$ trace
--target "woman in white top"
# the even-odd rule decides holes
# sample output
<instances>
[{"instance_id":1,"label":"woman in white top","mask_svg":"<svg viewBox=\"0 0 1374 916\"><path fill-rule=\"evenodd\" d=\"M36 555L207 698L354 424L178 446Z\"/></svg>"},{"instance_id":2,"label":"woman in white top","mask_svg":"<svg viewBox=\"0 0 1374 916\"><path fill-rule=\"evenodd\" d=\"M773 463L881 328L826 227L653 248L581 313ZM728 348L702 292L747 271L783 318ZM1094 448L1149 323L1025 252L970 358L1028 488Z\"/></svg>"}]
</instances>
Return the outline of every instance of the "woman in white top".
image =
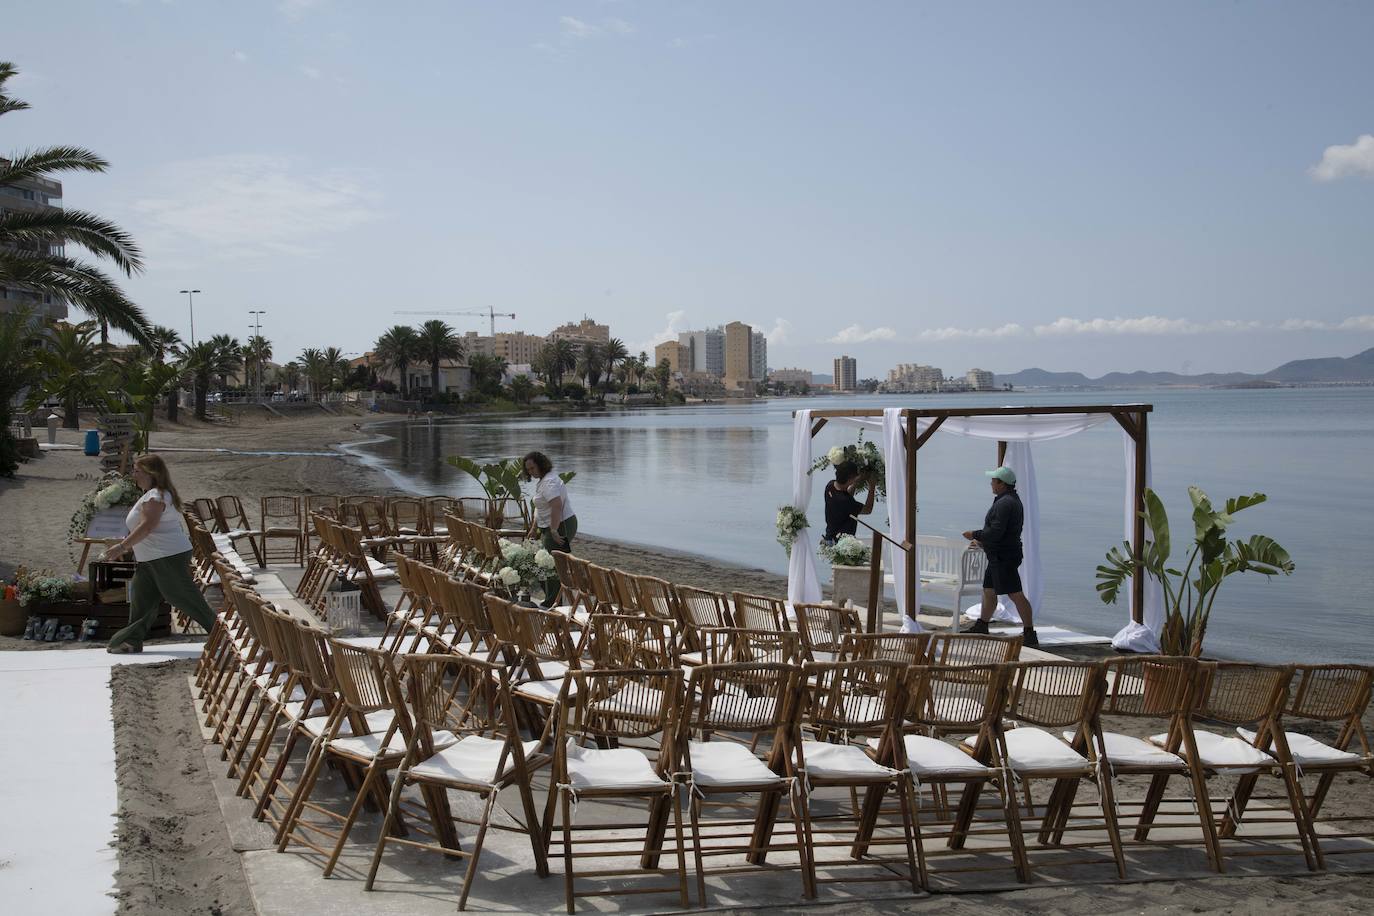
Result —
<instances>
[{"instance_id":1,"label":"woman in white top","mask_svg":"<svg viewBox=\"0 0 1374 916\"><path fill-rule=\"evenodd\" d=\"M181 511L181 502L164 461L159 455L145 454L134 461L133 476L136 483L145 493L126 516L127 537L105 551L101 559L108 561L118 558L132 549L137 565L131 584L130 623L111 638L107 651L117 654L141 652L146 637L164 600L184 613L210 633L217 618L194 581L191 570L191 543Z\"/></svg>"},{"instance_id":2,"label":"woman in white top","mask_svg":"<svg viewBox=\"0 0 1374 916\"><path fill-rule=\"evenodd\" d=\"M564 482L553 470L552 461L541 452L532 451L523 458L523 479L536 481L534 496L535 517L528 533L530 540L539 535L545 550L572 553L572 542L577 530L577 521ZM544 582L544 607L555 607L560 585L559 580L556 574Z\"/></svg>"}]
</instances>

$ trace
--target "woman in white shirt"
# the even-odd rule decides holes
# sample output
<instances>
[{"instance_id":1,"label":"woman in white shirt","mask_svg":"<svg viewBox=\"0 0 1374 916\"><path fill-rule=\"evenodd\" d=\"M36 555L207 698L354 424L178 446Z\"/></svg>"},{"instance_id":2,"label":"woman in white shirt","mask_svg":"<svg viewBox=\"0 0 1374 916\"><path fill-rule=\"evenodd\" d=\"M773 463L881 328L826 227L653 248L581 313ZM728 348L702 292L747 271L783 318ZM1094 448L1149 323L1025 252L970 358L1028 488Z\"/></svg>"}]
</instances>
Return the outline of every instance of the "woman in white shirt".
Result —
<instances>
[{"instance_id":1,"label":"woman in white shirt","mask_svg":"<svg viewBox=\"0 0 1374 916\"><path fill-rule=\"evenodd\" d=\"M545 550L572 553L572 542L577 530L577 520L569 499L566 487L561 478L554 472L551 460L541 452L532 451L523 458L523 479L535 481L534 503L535 513L528 535L532 540L538 535ZM559 580L556 574L544 582L544 607L554 607L560 587Z\"/></svg>"},{"instance_id":2,"label":"woman in white shirt","mask_svg":"<svg viewBox=\"0 0 1374 916\"><path fill-rule=\"evenodd\" d=\"M115 560L132 549L137 565L131 584L130 623L111 637L107 651L116 654L141 652L146 637L164 600L184 613L210 633L216 617L193 578L190 565L192 547L181 511L181 502L164 461L159 455L145 454L134 461L133 480L145 493L125 517L130 534L102 554L103 561Z\"/></svg>"}]
</instances>

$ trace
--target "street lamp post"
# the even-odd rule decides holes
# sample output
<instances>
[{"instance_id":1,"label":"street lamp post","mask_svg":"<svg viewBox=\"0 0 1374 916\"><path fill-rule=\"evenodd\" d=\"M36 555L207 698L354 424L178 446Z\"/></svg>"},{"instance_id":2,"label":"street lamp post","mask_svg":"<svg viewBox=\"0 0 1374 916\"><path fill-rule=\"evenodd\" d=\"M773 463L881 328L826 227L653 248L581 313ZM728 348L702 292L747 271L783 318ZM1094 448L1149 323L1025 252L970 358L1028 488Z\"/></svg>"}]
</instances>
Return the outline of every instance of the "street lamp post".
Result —
<instances>
[{"instance_id":1,"label":"street lamp post","mask_svg":"<svg viewBox=\"0 0 1374 916\"><path fill-rule=\"evenodd\" d=\"M262 380L263 368L261 359L257 359L255 363L256 383L255 388L258 401L262 401ZM254 316L254 334L255 338L261 338L261 334L260 319L262 315L266 314L266 310L249 310L249 313Z\"/></svg>"},{"instance_id":2,"label":"street lamp post","mask_svg":"<svg viewBox=\"0 0 1374 916\"><path fill-rule=\"evenodd\" d=\"M184 289L179 292L188 296L188 306L190 317L190 337L191 345L195 346L194 322L193 295L202 291L196 289Z\"/></svg>"}]
</instances>

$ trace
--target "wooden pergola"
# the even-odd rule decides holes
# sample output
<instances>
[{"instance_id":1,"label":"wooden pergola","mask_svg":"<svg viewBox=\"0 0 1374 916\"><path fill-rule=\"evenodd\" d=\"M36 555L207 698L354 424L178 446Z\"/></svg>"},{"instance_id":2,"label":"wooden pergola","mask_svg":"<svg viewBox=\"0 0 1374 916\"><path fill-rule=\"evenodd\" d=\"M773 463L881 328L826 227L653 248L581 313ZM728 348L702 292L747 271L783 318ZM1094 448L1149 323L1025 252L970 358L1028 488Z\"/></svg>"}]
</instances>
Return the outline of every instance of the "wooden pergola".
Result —
<instances>
[{"instance_id":1,"label":"wooden pergola","mask_svg":"<svg viewBox=\"0 0 1374 916\"><path fill-rule=\"evenodd\" d=\"M1134 442L1134 520L1131 540L1132 552L1138 562L1142 557L1145 531L1143 516L1148 436L1148 416L1154 408L1148 404L1022 407L923 408L905 408L900 411L905 431L906 457L906 539L899 542L865 523L873 532L873 557L870 576L868 622L871 630L875 628L881 592L881 543L884 538L903 552L906 573L905 594L907 613L913 620L919 611L916 605L918 568L917 539L917 474L919 450L948 418L1085 414L1112 416ZM861 419L881 418L885 412L880 408L812 410L812 438L832 419L844 418ZM1145 576L1133 576L1130 597L1131 620L1143 624ZM997 466L1004 462L1008 443L997 442ZM930 420L925 430L917 432L920 419Z\"/></svg>"}]
</instances>

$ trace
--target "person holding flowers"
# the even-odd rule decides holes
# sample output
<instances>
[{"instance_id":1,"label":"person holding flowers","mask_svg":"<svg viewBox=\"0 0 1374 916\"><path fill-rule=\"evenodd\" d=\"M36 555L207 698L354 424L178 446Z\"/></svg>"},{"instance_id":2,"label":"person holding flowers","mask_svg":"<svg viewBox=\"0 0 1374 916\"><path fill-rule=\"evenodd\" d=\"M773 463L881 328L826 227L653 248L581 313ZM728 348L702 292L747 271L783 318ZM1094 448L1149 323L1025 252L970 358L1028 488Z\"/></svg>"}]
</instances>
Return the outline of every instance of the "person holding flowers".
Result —
<instances>
[{"instance_id":1,"label":"person holding flowers","mask_svg":"<svg viewBox=\"0 0 1374 916\"><path fill-rule=\"evenodd\" d=\"M570 502L565 484L558 474L554 473L552 461L543 452L533 451L523 457L523 479L535 481L534 503L535 513L528 535L532 541L538 534L545 551L561 550L568 553L572 553L572 542L577 530L577 519ZM557 600L560 584L556 571L550 570L552 574L544 580L544 597L543 606L552 608Z\"/></svg>"},{"instance_id":2,"label":"person holding flowers","mask_svg":"<svg viewBox=\"0 0 1374 916\"><path fill-rule=\"evenodd\" d=\"M869 514L873 511L877 488L863 478L854 462L847 460L842 460L833 463L836 478L827 484L824 493L826 528L822 543L833 544L843 535L856 535L858 523L854 516ZM853 495L862 485L867 487L867 500L862 503Z\"/></svg>"}]
</instances>

